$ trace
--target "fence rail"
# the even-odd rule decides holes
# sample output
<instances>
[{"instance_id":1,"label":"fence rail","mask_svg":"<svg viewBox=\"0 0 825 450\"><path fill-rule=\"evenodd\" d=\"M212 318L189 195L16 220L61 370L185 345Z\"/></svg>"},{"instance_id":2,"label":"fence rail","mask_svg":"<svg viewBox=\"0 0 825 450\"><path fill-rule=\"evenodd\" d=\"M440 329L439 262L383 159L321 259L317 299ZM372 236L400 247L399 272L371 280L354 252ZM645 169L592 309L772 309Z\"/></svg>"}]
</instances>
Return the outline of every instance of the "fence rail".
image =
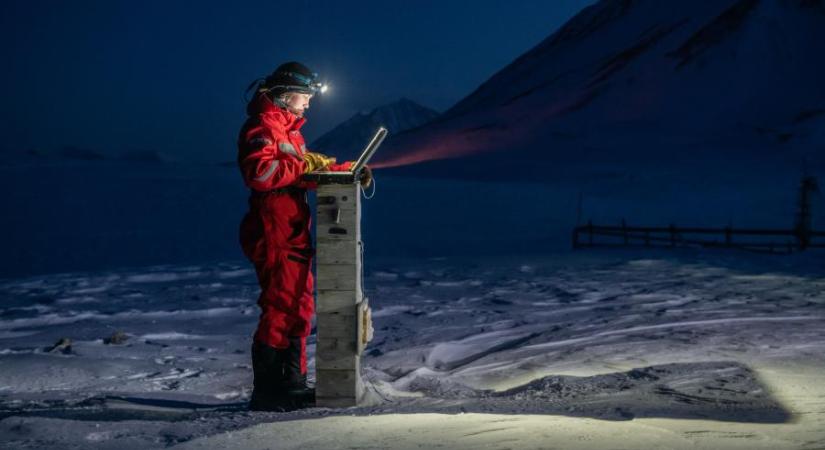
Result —
<instances>
[{"instance_id":1,"label":"fence rail","mask_svg":"<svg viewBox=\"0 0 825 450\"><path fill-rule=\"evenodd\" d=\"M621 247L632 246L655 247L711 247L732 248L758 252L787 254L811 248L825 248L825 232L808 230L731 228L679 227L672 225L665 227L653 227L627 226L623 221L621 226L613 226L595 225L590 222L586 225L574 227L572 238L573 248L597 247ZM768 238L791 238L784 242L770 241L760 241L759 237ZM719 240L701 239L697 236L688 235L719 235ZM747 240L735 239L742 236L747 236Z\"/></svg>"}]
</instances>

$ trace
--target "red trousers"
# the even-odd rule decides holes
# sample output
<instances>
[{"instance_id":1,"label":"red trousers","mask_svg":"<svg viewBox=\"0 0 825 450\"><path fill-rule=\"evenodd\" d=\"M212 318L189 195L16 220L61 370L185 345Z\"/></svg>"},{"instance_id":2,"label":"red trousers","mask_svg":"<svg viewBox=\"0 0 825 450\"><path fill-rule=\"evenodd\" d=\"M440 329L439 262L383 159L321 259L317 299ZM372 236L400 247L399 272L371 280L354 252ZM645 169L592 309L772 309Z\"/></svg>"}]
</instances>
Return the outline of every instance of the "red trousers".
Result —
<instances>
[{"instance_id":1,"label":"red trousers","mask_svg":"<svg viewBox=\"0 0 825 450\"><path fill-rule=\"evenodd\" d=\"M252 193L249 200L250 209L240 224L240 243L245 254L254 265L261 290L258 302L261 312L254 339L272 347L284 349L289 346L289 338L301 337L301 371L306 374L306 337L311 333L311 322L314 311L313 287L314 283L311 267L314 251L311 245L311 217L305 191L292 190L292 192Z\"/></svg>"}]
</instances>

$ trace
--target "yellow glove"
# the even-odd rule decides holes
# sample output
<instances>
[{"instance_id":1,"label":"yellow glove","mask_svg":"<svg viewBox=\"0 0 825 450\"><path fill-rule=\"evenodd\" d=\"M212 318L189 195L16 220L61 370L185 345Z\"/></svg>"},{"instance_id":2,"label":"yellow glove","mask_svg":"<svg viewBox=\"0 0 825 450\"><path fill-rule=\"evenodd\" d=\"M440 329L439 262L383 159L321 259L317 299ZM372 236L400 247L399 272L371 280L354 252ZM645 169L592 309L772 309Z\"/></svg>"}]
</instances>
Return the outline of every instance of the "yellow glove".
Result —
<instances>
[{"instance_id":1,"label":"yellow glove","mask_svg":"<svg viewBox=\"0 0 825 450\"><path fill-rule=\"evenodd\" d=\"M308 152L303 155L303 159L306 164L305 173L313 172L315 171L324 169L336 162L336 158L327 156L319 153Z\"/></svg>"}]
</instances>

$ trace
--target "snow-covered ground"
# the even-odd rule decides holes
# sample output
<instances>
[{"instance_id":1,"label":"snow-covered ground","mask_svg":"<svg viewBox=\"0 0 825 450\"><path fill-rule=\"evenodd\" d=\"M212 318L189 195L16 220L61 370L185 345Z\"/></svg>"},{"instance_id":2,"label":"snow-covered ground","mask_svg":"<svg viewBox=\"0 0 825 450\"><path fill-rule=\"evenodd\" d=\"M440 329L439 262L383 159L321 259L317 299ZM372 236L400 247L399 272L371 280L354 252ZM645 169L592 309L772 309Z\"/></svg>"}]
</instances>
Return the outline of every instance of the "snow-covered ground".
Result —
<instances>
[{"instance_id":1,"label":"snow-covered ground","mask_svg":"<svg viewBox=\"0 0 825 450\"><path fill-rule=\"evenodd\" d=\"M376 173L377 196L364 205L366 292L374 309L375 337L364 356L364 374L373 403L352 409L311 409L283 414L246 412L251 382L249 348L257 317L258 284L237 243L238 224L246 208L246 192L235 167L169 161L152 155L100 160L80 150L37 156L0 152L0 249L0 448L220 448L801 448L825 448L825 265L822 250L783 257L719 251L569 251L570 230L578 223L666 226L791 228L796 210L796 188L803 167L822 180L825 166L818 152L822 140L822 1L634 2L610 0L595 5L501 71L450 110L436 124L389 142L375 163L430 162ZM822 194L814 197L813 228L823 229ZM227 143L227 161L234 156L234 144Z\"/></svg>"},{"instance_id":2,"label":"snow-covered ground","mask_svg":"<svg viewBox=\"0 0 825 450\"><path fill-rule=\"evenodd\" d=\"M825 448L823 339L825 268L822 251L781 257L722 251L568 251L581 195L581 222L591 218L598 224L666 225L788 228L792 224L798 171L752 162L749 171L708 173L679 166L653 168L633 176L587 177L573 165L565 177L549 177L541 183L405 178L376 172L377 195L364 203L362 228L366 251L366 290L374 309L376 333L364 359L364 373L376 403L356 409L313 409L286 414L246 412L251 380L249 345L257 318L257 282L237 245L237 227L246 207L246 194L235 167L162 163L41 161L0 165L0 187L13 194L1 197L0 245L6 253L0 262L0 448L159 448L181 443L201 448L340 448L342 442L353 447L546 448L550 447ZM819 195L814 200L814 227L820 230L825 216ZM49 351L61 338L71 339L71 349Z\"/></svg>"},{"instance_id":3,"label":"snow-covered ground","mask_svg":"<svg viewBox=\"0 0 825 450\"><path fill-rule=\"evenodd\" d=\"M0 448L160 448L184 442L186 448L341 448L341 441L354 448L606 448L820 448L825 446L825 279L821 253L774 257L711 251L584 251L515 257L395 260L366 257L366 290L374 310L375 338L366 351L363 370L375 403L359 408L335 410L317 408L285 414L244 411L252 380L248 350L257 317L255 276L246 263L182 266L154 266L141 269L62 274L2 280L0 292ZM71 349L48 351L59 339L71 338ZM103 340L125 332L126 342L108 345Z\"/></svg>"}]
</instances>

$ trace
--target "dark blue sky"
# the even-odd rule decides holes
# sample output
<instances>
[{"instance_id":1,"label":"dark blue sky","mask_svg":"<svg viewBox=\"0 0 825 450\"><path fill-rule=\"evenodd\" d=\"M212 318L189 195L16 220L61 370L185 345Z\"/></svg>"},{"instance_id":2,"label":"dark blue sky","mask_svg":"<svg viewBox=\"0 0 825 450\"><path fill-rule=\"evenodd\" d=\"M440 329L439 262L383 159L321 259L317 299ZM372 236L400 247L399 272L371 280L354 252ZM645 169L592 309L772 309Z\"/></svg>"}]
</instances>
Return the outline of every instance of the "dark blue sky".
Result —
<instances>
[{"instance_id":1,"label":"dark blue sky","mask_svg":"<svg viewBox=\"0 0 825 450\"><path fill-rule=\"evenodd\" d=\"M114 154L129 150L158 150L181 158L209 161L234 160L236 133L245 116L242 94L249 82L272 71L278 64L292 59L306 63L331 84L330 91L321 99L314 99L304 131L310 141L359 110L367 110L403 96L443 112L502 67L557 29L561 24L594 0L492 1L453 2L437 1L385 2L303 1L278 2L70 1L49 2L13 0L0 4L0 43L4 68L0 76L3 92L0 150L17 151L34 147L50 150L67 144Z\"/></svg>"}]
</instances>

